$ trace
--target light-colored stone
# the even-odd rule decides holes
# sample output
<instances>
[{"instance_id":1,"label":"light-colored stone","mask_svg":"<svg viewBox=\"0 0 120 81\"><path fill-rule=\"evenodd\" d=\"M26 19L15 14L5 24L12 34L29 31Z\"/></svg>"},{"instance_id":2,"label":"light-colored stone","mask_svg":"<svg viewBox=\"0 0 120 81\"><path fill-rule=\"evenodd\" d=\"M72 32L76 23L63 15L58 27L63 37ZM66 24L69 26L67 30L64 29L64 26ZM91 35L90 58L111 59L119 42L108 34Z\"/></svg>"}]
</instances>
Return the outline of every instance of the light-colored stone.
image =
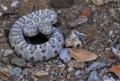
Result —
<instances>
[{"instance_id":1,"label":"light-colored stone","mask_svg":"<svg viewBox=\"0 0 120 81\"><path fill-rule=\"evenodd\" d=\"M27 75L30 71L30 69L26 68L22 71L22 75Z\"/></svg>"},{"instance_id":2,"label":"light-colored stone","mask_svg":"<svg viewBox=\"0 0 120 81\"><path fill-rule=\"evenodd\" d=\"M18 67L12 67L10 70L10 75L17 76L19 76L22 71L22 69Z\"/></svg>"},{"instance_id":3,"label":"light-colored stone","mask_svg":"<svg viewBox=\"0 0 120 81\"><path fill-rule=\"evenodd\" d=\"M10 70L11 66L8 66L4 67L0 66L0 77L4 76L9 77L10 77Z\"/></svg>"},{"instance_id":4,"label":"light-colored stone","mask_svg":"<svg viewBox=\"0 0 120 81\"><path fill-rule=\"evenodd\" d=\"M26 59L19 58L15 58L11 60L11 63L20 67L32 67L32 64L30 63L28 63L24 60Z\"/></svg>"},{"instance_id":5,"label":"light-colored stone","mask_svg":"<svg viewBox=\"0 0 120 81\"><path fill-rule=\"evenodd\" d=\"M69 72L71 72L75 69L72 67L68 67L67 70Z\"/></svg>"},{"instance_id":6,"label":"light-colored stone","mask_svg":"<svg viewBox=\"0 0 120 81\"><path fill-rule=\"evenodd\" d=\"M59 57L63 62L64 60L64 64L65 63L71 60L71 56L68 48L63 48L60 53L59 56Z\"/></svg>"},{"instance_id":7,"label":"light-colored stone","mask_svg":"<svg viewBox=\"0 0 120 81\"><path fill-rule=\"evenodd\" d=\"M114 79L113 77L109 78L107 80L104 80L104 81L118 81ZM119 80L118 80L119 81Z\"/></svg>"},{"instance_id":8,"label":"light-colored stone","mask_svg":"<svg viewBox=\"0 0 120 81\"><path fill-rule=\"evenodd\" d=\"M87 81L102 81L102 79L100 77L99 73L97 71L93 71L89 74L91 75L89 76Z\"/></svg>"},{"instance_id":9,"label":"light-colored stone","mask_svg":"<svg viewBox=\"0 0 120 81\"><path fill-rule=\"evenodd\" d=\"M119 57L120 60L120 48L119 50L120 46L120 38L116 38L118 39L114 39L116 40L112 42L115 42L113 44L112 51L114 54L115 55L118 57Z\"/></svg>"},{"instance_id":10,"label":"light-colored stone","mask_svg":"<svg viewBox=\"0 0 120 81\"><path fill-rule=\"evenodd\" d=\"M85 23L87 23L88 19L87 17L82 15L83 16L81 16L73 21L69 22L68 25L72 27L75 27L81 25Z\"/></svg>"},{"instance_id":11,"label":"light-colored stone","mask_svg":"<svg viewBox=\"0 0 120 81\"><path fill-rule=\"evenodd\" d=\"M75 32L75 30L73 30L70 32L71 33L67 35L65 39L65 46L68 47L75 47L82 46L82 43L79 39Z\"/></svg>"},{"instance_id":12,"label":"light-colored stone","mask_svg":"<svg viewBox=\"0 0 120 81\"><path fill-rule=\"evenodd\" d=\"M5 6L1 4L2 9L6 11L7 10L8 10L7 6Z\"/></svg>"},{"instance_id":13,"label":"light-colored stone","mask_svg":"<svg viewBox=\"0 0 120 81\"><path fill-rule=\"evenodd\" d=\"M78 70L75 72L75 76L78 76L80 74L80 70Z\"/></svg>"},{"instance_id":14,"label":"light-colored stone","mask_svg":"<svg viewBox=\"0 0 120 81\"><path fill-rule=\"evenodd\" d=\"M13 50L11 49L5 49L4 51L4 55L2 56L8 56L9 54L13 54Z\"/></svg>"},{"instance_id":15,"label":"light-colored stone","mask_svg":"<svg viewBox=\"0 0 120 81\"><path fill-rule=\"evenodd\" d=\"M39 70L41 71L36 71L32 73L34 75L38 77L42 77L49 76L49 73L47 71Z\"/></svg>"},{"instance_id":16,"label":"light-colored stone","mask_svg":"<svg viewBox=\"0 0 120 81\"><path fill-rule=\"evenodd\" d=\"M104 1L102 0L92 0L92 2L96 5L103 5L104 3Z\"/></svg>"}]
</instances>

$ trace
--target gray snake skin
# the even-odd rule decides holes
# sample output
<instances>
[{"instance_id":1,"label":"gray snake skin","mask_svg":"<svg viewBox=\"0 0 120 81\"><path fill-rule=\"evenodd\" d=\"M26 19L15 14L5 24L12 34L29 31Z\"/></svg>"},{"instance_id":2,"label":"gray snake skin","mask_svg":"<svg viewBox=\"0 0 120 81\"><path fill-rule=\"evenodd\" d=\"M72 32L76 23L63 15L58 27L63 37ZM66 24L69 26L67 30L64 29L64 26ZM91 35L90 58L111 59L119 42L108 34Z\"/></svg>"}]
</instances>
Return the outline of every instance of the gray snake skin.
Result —
<instances>
[{"instance_id":1,"label":"gray snake skin","mask_svg":"<svg viewBox=\"0 0 120 81\"><path fill-rule=\"evenodd\" d=\"M16 21L12 27L9 33L9 40L10 44L14 51L18 56L27 60L27 61L36 62L40 61L49 60L49 59L54 57L57 56L63 47L64 41L64 39L61 31L53 26L57 21L57 16L56 12L48 9L42 9L44 10L39 10L28 14L23 16ZM50 35L51 33L51 36L47 42L40 44L35 45L27 42L24 36L30 37L35 36L40 32L43 33L45 35Z\"/></svg>"}]
</instances>

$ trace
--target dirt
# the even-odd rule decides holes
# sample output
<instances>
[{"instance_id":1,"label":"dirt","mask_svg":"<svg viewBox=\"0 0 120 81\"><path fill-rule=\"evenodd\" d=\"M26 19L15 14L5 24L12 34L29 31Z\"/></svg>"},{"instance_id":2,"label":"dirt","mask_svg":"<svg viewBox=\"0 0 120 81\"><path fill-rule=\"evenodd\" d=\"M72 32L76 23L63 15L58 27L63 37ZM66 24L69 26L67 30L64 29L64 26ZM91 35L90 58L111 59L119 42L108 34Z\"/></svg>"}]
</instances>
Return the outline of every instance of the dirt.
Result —
<instances>
[{"instance_id":1,"label":"dirt","mask_svg":"<svg viewBox=\"0 0 120 81\"><path fill-rule=\"evenodd\" d=\"M55 25L57 25L61 28L64 29L64 36L65 36L72 30L77 30L86 34L87 38L84 44L83 49L89 50L97 54L100 57L95 61L105 61L110 60L109 56L108 54L110 49L113 45L112 44L115 39L119 36L120 36L120 3L110 3L98 6L92 3L87 3L87 0L75 0L75 3L74 1L72 5L70 2L70 4L66 2L67 6L64 5L64 7L62 7L62 2L59 6L58 2L57 5L51 6L52 3L48 1L51 1L49 0L20 0L19 5L18 3L17 7L12 7L11 4L14 0L0 0L0 9L0 13L4 13L2 14L4 15L0 16L0 29L4 31L4 32L5 33L1 32L4 36L3 36L5 43L1 42L0 43L0 49L11 49L10 45L9 47L9 42L8 37L9 31L15 21L22 16L26 14L37 10L46 8L54 10L58 13L58 23ZM85 8L87 8L90 10L91 14L89 18L88 17L88 22L77 26L76 27L72 27L67 24L72 21L73 21L83 15L81 11ZM62 62L60 60L57 56L56 58L51 60L51 61L40 63L35 63L32 69L31 68L32 71L37 70L45 70L46 66L46 65L53 66ZM71 79L66 77L66 75L68 76L65 69L65 71L62 73L61 71L62 76L64 76L63 78L57 76L59 76L58 73L60 71L56 71L56 74L53 73L53 75L51 72L50 76L54 75L56 79L54 80L59 81L78 81L79 77L78 79L74 79L74 74L70 74L71 78ZM25 76L23 76L24 78L24 80L31 81L41 81L41 79L34 77L36 76L31 75L29 73ZM1 81L3 80L5 81L9 80L18 81L17 77L10 77L13 79L8 78L6 79L2 78ZM117 58L113 58L118 62L113 65L120 64L120 63ZM1 6L2 5L3 5L7 7L7 10L4 10ZM86 76L84 79L83 77L83 81L87 81L87 77ZM118 79L119 78L110 73L112 76ZM113 34L109 35L109 34L111 30ZM85 66L89 65L89 62L85 64ZM46 81L50 81L53 79L48 79ZM59 9L55 7L58 5ZM107 68L108 70L111 66ZM3 39L1 38L0 38L1 41ZM54 71L55 69L54 70L50 70L50 71ZM32 77L28 77L29 75ZM64 3L64 0L62 0L63 2ZM110 77L109 75L106 76ZM86 75L89 76L89 74ZM21 80L22 79L18 80L21 81Z\"/></svg>"}]
</instances>

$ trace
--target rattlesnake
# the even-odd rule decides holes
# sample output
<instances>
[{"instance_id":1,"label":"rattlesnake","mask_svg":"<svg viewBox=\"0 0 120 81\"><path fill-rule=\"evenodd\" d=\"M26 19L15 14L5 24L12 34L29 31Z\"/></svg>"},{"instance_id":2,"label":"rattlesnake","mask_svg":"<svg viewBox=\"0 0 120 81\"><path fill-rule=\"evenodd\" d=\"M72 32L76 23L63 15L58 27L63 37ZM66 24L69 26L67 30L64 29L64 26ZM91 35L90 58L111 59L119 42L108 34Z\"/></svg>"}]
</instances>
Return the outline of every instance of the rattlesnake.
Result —
<instances>
[{"instance_id":1,"label":"rattlesnake","mask_svg":"<svg viewBox=\"0 0 120 81\"><path fill-rule=\"evenodd\" d=\"M49 60L49 59L54 57L59 54L59 53L63 47L64 41L64 39L61 31L57 28L53 27L53 23L54 25L57 21L57 16L56 12L48 9L42 9L44 10L39 10L28 14L23 16L16 21L10 30L9 35L9 40L10 44L14 51L18 56L23 58L27 60L28 61L36 62L40 61ZM51 34L51 36L48 41L42 44L39 44L35 45L27 42L25 38L25 36L30 37L37 35L40 32L47 36Z\"/></svg>"}]
</instances>

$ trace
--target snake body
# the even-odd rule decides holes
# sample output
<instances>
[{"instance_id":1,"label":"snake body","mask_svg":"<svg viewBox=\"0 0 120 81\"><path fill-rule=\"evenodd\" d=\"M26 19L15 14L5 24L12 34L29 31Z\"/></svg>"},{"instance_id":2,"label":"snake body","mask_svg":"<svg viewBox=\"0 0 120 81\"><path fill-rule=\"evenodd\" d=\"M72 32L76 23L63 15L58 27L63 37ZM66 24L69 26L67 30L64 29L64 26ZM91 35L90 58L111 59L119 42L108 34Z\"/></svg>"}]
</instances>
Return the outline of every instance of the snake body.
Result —
<instances>
[{"instance_id":1,"label":"snake body","mask_svg":"<svg viewBox=\"0 0 120 81\"><path fill-rule=\"evenodd\" d=\"M10 30L9 35L9 40L10 44L14 51L18 56L27 60L28 61L36 62L40 61L49 60L49 59L54 57L57 56L63 47L64 41L64 39L61 31L53 26L57 21L57 16L56 12L48 9L42 9L44 10L39 10L28 14L21 17L15 22ZM36 36L39 32L46 35L50 35L51 33L51 36L47 42L40 44L35 45L27 42L25 38L25 36L29 37Z\"/></svg>"}]
</instances>

